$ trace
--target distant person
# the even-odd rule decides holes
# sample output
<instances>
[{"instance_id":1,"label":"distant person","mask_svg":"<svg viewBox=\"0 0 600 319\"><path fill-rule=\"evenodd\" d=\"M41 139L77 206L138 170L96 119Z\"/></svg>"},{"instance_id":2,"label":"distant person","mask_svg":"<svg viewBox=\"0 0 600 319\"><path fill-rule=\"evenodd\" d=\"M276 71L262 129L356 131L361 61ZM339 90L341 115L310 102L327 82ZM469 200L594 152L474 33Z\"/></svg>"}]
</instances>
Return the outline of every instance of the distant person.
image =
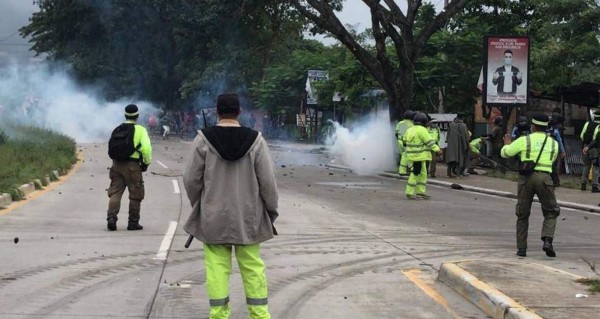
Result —
<instances>
[{"instance_id":1,"label":"distant person","mask_svg":"<svg viewBox=\"0 0 600 319\"><path fill-rule=\"evenodd\" d=\"M264 263L260 256L260 243L272 238L276 233L273 223L278 215L278 193L276 184L275 169L269 153L267 143L260 133L247 127L242 127L239 122L240 104L237 94L221 94L217 100L218 123L215 127L201 129L193 142L193 149L183 175L183 182L193 210L184 228L188 233L204 243L205 272L210 308L210 318L229 318L231 310L229 304L229 277L232 271L231 262L232 252L235 252L245 291L247 306L250 318L257 319L269 318L267 282Z\"/></svg>"},{"instance_id":2,"label":"distant person","mask_svg":"<svg viewBox=\"0 0 600 319\"><path fill-rule=\"evenodd\" d=\"M406 149L405 153L408 161L412 163L412 167L407 184L405 192L406 198L411 200L420 199L430 199L430 195L426 194L426 186L428 171L428 166L432 159L432 151L441 154L441 150L429 133L426 127L429 121L426 114L420 113L414 114L414 125L408 128L401 138Z\"/></svg>"},{"instance_id":3,"label":"distant person","mask_svg":"<svg viewBox=\"0 0 600 319\"><path fill-rule=\"evenodd\" d=\"M171 113L166 111L165 115L160 118L160 122L162 129L162 134L163 140L166 140L170 134L171 133L171 129L175 127L175 124L174 119Z\"/></svg>"},{"instance_id":4,"label":"distant person","mask_svg":"<svg viewBox=\"0 0 600 319\"><path fill-rule=\"evenodd\" d=\"M262 119L262 131L265 138L267 138L271 137L271 129L270 120L267 114L266 113Z\"/></svg>"},{"instance_id":5,"label":"distant person","mask_svg":"<svg viewBox=\"0 0 600 319\"><path fill-rule=\"evenodd\" d=\"M557 218L560 214L560 208L557 203L551 176L552 164L557 157L558 151L558 142L548 136L545 132L549 124L549 117L543 114L535 114L532 119L532 133L512 141L509 134L504 135L504 146L501 151L502 158L509 158L519 154L522 161L518 186L518 202L516 208L517 221L516 225L517 255L525 258L528 245L527 241L528 237L529 219L534 196L537 195L540 202L544 218L542 226L541 237L543 244L543 249L548 257L557 257L553 245L553 240L555 232Z\"/></svg>"},{"instance_id":6,"label":"distant person","mask_svg":"<svg viewBox=\"0 0 600 319\"><path fill-rule=\"evenodd\" d=\"M512 131L511 136L513 140L521 136L526 135L530 133L530 128L529 119L525 116L519 116L516 123L515 124Z\"/></svg>"},{"instance_id":7,"label":"distant person","mask_svg":"<svg viewBox=\"0 0 600 319\"><path fill-rule=\"evenodd\" d=\"M468 168L467 173L474 175L478 175L478 172L474 169L482 162L483 158L481 154L481 149L482 145L486 143L486 137L481 137L475 138L469 143L469 164Z\"/></svg>"},{"instance_id":8,"label":"distant person","mask_svg":"<svg viewBox=\"0 0 600 319\"><path fill-rule=\"evenodd\" d=\"M137 124L139 113L138 107L134 104L130 104L125 107L125 122L114 129L109 142L109 155L113 162L109 175L111 182L108 190L109 202L107 214L107 228L111 231L117 230L117 218L120 208L122 195L127 187L129 194L129 217L127 230L141 230L144 228L139 223L140 218L141 202L144 198L145 194L144 184L142 172L145 172L152 161L152 149L150 139L146 130L142 125Z\"/></svg>"},{"instance_id":9,"label":"distant person","mask_svg":"<svg viewBox=\"0 0 600 319\"><path fill-rule=\"evenodd\" d=\"M148 120L149 130L151 135L154 135L155 132L158 124L156 116L152 113L151 113Z\"/></svg>"},{"instance_id":10,"label":"distant person","mask_svg":"<svg viewBox=\"0 0 600 319\"><path fill-rule=\"evenodd\" d=\"M512 65L513 61L513 52L510 50L504 50L504 65L497 68L493 75L492 83L497 86L497 94L500 96L507 96L516 95L517 87L519 85L522 83L522 75L519 69Z\"/></svg>"},{"instance_id":11,"label":"distant person","mask_svg":"<svg viewBox=\"0 0 600 319\"><path fill-rule=\"evenodd\" d=\"M447 135L447 146L445 156L445 161L447 165L447 176L451 178L464 175L467 165L469 146L469 134L467 126L463 121L463 115L458 113L453 122L449 124Z\"/></svg>"},{"instance_id":12,"label":"distant person","mask_svg":"<svg viewBox=\"0 0 600 319\"><path fill-rule=\"evenodd\" d=\"M435 144L439 146L439 144L441 137L441 131L437 124L437 121L432 119L428 114L428 121L427 128L430 135L435 142ZM429 166L429 175L431 178L435 178L436 174L437 162L438 152L432 150L432 158L431 162Z\"/></svg>"},{"instance_id":13,"label":"distant person","mask_svg":"<svg viewBox=\"0 0 600 319\"><path fill-rule=\"evenodd\" d=\"M503 130L504 120L502 116L497 116L494 120L493 127L490 134L488 135L491 146L491 158L496 164L500 164L500 169L503 173L505 170L505 162L500 153L503 146Z\"/></svg>"},{"instance_id":14,"label":"distant person","mask_svg":"<svg viewBox=\"0 0 600 319\"><path fill-rule=\"evenodd\" d=\"M600 192L600 188L598 186L598 160L600 153L600 143L595 142L597 135L598 127L600 127L600 110L596 110L593 114L592 120L585 123L580 134L580 138L582 142L583 150L583 159L584 167L581 179L581 190L585 192L591 170L591 181L592 187L591 192L596 193Z\"/></svg>"},{"instance_id":15,"label":"distant person","mask_svg":"<svg viewBox=\"0 0 600 319\"><path fill-rule=\"evenodd\" d=\"M406 153L406 146L403 141L403 136L410 127L414 126L413 119L415 112L411 110L407 110L404 114L402 120L397 123L395 130L395 135L398 142L399 152L399 157L400 157L398 173L402 176L408 176L410 172L411 163L409 162L408 157Z\"/></svg>"},{"instance_id":16,"label":"distant person","mask_svg":"<svg viewBox=\"0 0 600 319\"><path fill-rule=\"evenodd\" d=\"M565 149L561 135L559 129L555 127L555 125L559 126L561 123L555 123L553 118L551 116L548 121L550 121L546 132L548 134L552 137L558 142L559 149L559 153L557 159L553 162L551 176L553 181L554 187L560 187L560 181L559 172L560 160L565 157Z\"/></svg>"}]
</instances>

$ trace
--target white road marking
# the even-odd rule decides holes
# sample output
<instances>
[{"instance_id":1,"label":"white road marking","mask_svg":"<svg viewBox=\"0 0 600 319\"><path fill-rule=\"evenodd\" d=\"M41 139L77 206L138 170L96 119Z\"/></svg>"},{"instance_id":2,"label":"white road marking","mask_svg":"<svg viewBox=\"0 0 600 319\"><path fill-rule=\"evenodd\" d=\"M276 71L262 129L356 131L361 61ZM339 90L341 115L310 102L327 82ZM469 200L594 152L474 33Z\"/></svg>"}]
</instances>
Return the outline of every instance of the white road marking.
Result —
<instances>
[{"instance_id":1,"label":"white road marking","mask_svg":"<svg viewBox=\"0 0 600 319\"><path fill-rule=\"evenodd\" d=\"M175 180L172 180L173 185L174 189L174 193L177 194L181 193L180 192L180 189L178 183L178 181L174 179Z\"/></svg>"},{"instance_id":2,"label":"white road marking","mask_svg":"<svg viewBox=\"0 0 600 319\"><path fill-rule=\"evenodd\" d=\"M178 224L176 221L171 221L168 228L167 232L164 237L159 249L156 255L153 259L156 260L166 260L167 254L168 252L174 237L175 232Z\"/></svg>"},{"instance_id":3,"label":"white road marking","mask_svg":"<svg viewBox=\"0 0 600 319\"><path fill-rule=\"evenodd\" d=\"M161 166L166 169L168 169L168 168L165 164L158 160L156 162Z\"/></svg>"}]
</instances>

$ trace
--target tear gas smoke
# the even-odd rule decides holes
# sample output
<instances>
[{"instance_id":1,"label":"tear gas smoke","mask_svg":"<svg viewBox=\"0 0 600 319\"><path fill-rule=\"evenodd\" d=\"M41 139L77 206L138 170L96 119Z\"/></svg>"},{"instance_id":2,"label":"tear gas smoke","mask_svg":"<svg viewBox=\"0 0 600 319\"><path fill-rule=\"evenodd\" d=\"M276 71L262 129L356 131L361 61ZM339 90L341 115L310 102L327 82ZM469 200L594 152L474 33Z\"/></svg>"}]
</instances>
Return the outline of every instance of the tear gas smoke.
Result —
<instances>
[{"instance_id":1,"label":"tear gas smoke","mask_svg":"<svg viewBox=\"0 0 600 319\"><path fill-rule=\"evenodd\" d=\"M140 109L140 122L151 113L157 111L150 103L125 99L113 102L109 102L103 99L92 89L82 87L73 81L64 70L60 71L52 71L45 64L23 65L12 65L0 70L0 127L5 126L10 123L38 126L56 131L74 138L78 143L97 142L106 142L112 130L124 120L124 107L131 103L137 104Z\"/></svg>"},{"instance_id":2,"label":"tear gas smoke","mask_svg":"<svg viewBox=\"0 0 600 319\"><path fill-rule=\"evenodd\" d=\"M378 173L387 170L394 169L394 151L395 143L393 130L391 126L387 109L378 113L369 115L365 120L353 125L352 129L347 128L342 126L338 123L334 121L335 133L327 144L331 144L331 154L337 157L336 163L350 167L354 172L360 175L365 175Z\"/></svg>"}]
</instances>

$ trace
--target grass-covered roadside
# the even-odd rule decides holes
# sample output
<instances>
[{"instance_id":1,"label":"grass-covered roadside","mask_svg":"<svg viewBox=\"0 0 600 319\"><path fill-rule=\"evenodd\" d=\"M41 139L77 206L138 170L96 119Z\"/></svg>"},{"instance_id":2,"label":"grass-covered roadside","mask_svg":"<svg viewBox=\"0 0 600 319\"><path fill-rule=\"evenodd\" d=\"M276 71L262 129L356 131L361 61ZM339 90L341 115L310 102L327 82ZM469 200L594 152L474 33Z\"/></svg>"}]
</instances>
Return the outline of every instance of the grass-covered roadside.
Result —
<instances>
[{"instance_id":1,"label":"grass-covered roadside","mask_svg":"<svg viewBox=\"0 0 600 319\"><path fill-rule=\"evenodd\" d=\"M0 128L0 193L11 193L13 200L21 199L21 194L15 189L20 185L38 179L44 182L46 176L53 178L52 171L57 170L65 173L76 161L76 143L72 138L49 130L35 127L10 125Z\"/></svg>"}]
</instances>

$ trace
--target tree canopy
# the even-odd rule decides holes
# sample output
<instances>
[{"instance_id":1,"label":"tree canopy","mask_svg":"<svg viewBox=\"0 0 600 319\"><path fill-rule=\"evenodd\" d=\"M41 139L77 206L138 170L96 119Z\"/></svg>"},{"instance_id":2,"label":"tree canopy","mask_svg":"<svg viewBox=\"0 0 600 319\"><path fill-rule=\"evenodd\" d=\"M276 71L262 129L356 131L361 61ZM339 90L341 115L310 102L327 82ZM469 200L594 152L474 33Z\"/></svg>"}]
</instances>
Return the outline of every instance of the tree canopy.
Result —
<instances>
[{"instance_id":1,"label":"tree canopy","mask_svg":"<svg viewBox=\"0 0 600 319\"><path fill-rule=\"evenodd\" d=\"M346 106L357 105L362 94L371 89L383 89L390 104L390 113L395 120L406 108L434 111L438 104L438 90L442 90L447 111L470 111L478 93L476 85L482 61L483 38L487 35L529 35L531 40L530 88L552 94L556 86L576 84L583 81L599 81L599 44L600 8L595 0L517 1L491 0L454 0L443 10L436 9L432 4L418 0L407 0L403 8L397 0L362 0L371 17L371 27L361 34L342 24L337 15L347 1L313 0L244 0L222 1L180 0L38 0L39 10L21 30L21 35L29 37L35 52L47 54L51 63L68 63L74 76L82 83L99 86L109 99L135 95L170 109L201 102L204 97L214 101L214 95L225 90L235 90L245 95L253 104L270 112L279 112L284 109L295 110L303 102L307 69L328 70L330 81L318 84L319 108L332 108L332 92L341 92ZM324 33L337 40L337 44L328 46L305 37L305 32Z\"/></svg>"}]
</instances>

